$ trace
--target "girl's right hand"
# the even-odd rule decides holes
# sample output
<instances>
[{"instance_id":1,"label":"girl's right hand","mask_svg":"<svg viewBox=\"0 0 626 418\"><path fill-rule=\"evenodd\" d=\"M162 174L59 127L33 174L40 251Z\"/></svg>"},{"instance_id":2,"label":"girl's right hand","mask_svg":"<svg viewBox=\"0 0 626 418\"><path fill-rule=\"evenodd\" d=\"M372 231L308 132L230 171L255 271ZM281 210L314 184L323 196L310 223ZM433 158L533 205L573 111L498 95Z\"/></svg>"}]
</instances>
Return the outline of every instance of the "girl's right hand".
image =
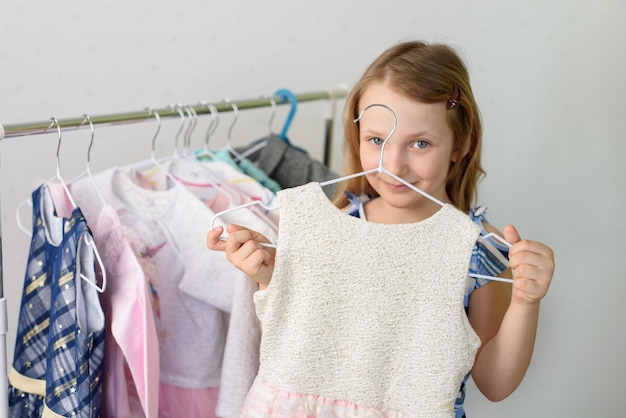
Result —
<instances>
[{"instance_id":1,"label":"girl's right hand","mask_svg":"<svg viewBox=\"0 0 626 418\"><path fill-rule=\"evenodd\" d=\"M229 234L226 241L219 240L219 238L223 232L223 227L217 227L207 233L207 247L212 250L224 251L228 260L237 268L246 274L253 280L259 284L259 289L265 289L269 283L274 269L275 249L263 246L259 242L269 243L266 237L255 231L233 224L229 224L226 228Z\"/></svg>"}]
</instances>

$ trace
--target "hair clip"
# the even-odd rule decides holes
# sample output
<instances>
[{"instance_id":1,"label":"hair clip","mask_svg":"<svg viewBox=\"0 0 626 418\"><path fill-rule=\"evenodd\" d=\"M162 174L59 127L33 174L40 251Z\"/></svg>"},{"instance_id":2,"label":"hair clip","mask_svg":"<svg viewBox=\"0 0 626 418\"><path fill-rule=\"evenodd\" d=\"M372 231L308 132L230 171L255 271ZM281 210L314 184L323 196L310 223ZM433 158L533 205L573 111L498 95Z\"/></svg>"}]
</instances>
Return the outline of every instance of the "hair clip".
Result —
<instances>
[{"instance_id":1,"label":"hair clip","mask_svg":"<svg viewBox=\"0 0 626 418\"><path fill-rule=\"evenodd\" d=\"M446 108L447 109L449 110L454 108L455 107L460 104L459 99L460 101L460 91L456 85L454 85L453 88L453 93L451 98L447 101Z\"/></svg>"}]
</instances>

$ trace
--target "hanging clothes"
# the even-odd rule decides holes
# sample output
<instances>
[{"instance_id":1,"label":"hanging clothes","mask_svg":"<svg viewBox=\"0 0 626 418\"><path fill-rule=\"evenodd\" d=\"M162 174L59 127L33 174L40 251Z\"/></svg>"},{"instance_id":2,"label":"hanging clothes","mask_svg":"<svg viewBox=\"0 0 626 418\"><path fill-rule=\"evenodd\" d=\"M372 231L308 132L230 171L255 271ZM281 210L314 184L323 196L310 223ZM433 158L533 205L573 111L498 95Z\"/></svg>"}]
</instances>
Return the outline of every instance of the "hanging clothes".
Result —
<instances>
[{"instance_id":1,"label":"hanging clothes","mask_svg":"<svg viewBox=\"0 0 626 418\"><path fill-rule=\"evenodd\" d=\"M244 158L236 162L231 155L230 151L227 149L223 149L216 152L216 156L229 164L233 167L248 175L256 180L265 187L275 193L282 188L280 184L268 176L266 172L258 167L248 159Z\"/></svg>"},{"instance_id":2,"label":"hanging clothes","mask_svg":"<svg viewBox=\"0 0 626 418\"><path fill-rule=\"evenodd\" d=\"M258 353L260 342L260 329L252 301L253 295L258 289L256 284L244 275L244 280L240 280L241 273L237 272L238 276L231 279L234 287L229 321L228 334L224 351L219 398L216 409L216 414L221 417L238 417L245 398L258 370ZM225 184L212 182L214 176L208 174L207 169L238 190L247 190L254 198L243 192L239 195L244 201L273 200L275 196L272 192L222 161L205 161L199 166L197 161L176 159L163 165L170 175L185 185L185 189L197 196L207 207L216 211L228 208L216 208L213 203ZM221 217L223 222L249 226L272 240L276 239L276 232L273 226L274 219L263 217L251 210L241 210ZM186 294L194 297L212 306L219 305L215 298L215 284L210 281L187 275L180 282L179 289ZM143 180L158 190L165 190L176 186L164 170L148 170L148 172L138 173Z\"/></svg>"},{"instance_id":3,"label":"hanging clothes","mask_svg":"<svg viewBox=\"0 0 626 418\"><path fill-rule=\"evenodd\" d=\"M9 372L9 411L12 418L26 417L30 418L41 417L45 393L45 378L47 362L46 349L48 345L51 302L52 271L55 254L60 238L51 236L48 231L56 231L60 229L49 224L56 222L63 222L54 216L54 207L51 199L44 187L39 187L31 193L33 211L32 216L33 231L20 308L13 364Z\"/></svg>"},{"instance_id":4,"label":"hanging clothes","mask_svg":"<svg viewBox=\"0 0 626 418\"><path fill-rule=\"evenodd\" d=\"M175 160L165 167L173 177L182 182L185 187L200 199L214 212L219 212L225 210L234 205L257 201L271 207L275 202L275 193L251 177L234 168L227 162L220 160L204 161L200 162L181 160ZM272 211L266 212L256 211L254 207L249 210L239 211L235 217L227 215L223 220L227 223L236 223L247 226L259 232L271 240L275 239L278 229L278 211ZM229 201L227 206L217 205L218 197L222 197L220 203L224 203L224 195L231 194L225 190L227 186L236 196ZM172 182L161 173L158 182L167 183L169 188ZM220 179L221 183L215 183L214 178Z\"/></svg>"},{"instance_id":5,"label":"hanging clothes","mask_svg":"<svg viewBox=\"0 0 626 418\"><path fill-rule=\"evenodd\" d=\"M76 208L72 213L71 218L65 222L62 249L55 261L55 275L52 285L52 305L46 376L46 394L44 416L57 417L77 416L88 417L101 417L102 387L104 374L105 320L95 287L86 281L96 282L93 248L85 239L86 235L92 244L94 242L80 209ZM52 412L47 415L46 408Z\"/></svg>"},{"instance_id":6,"label":"hanging clothes","mask_svg":"<svg viewBox=\"0 0 626 418\"><path fill-rule=\"evenodd\" d=\"M102 201L92 181L80 181L69 185L74 200L82 209L94 235L96 244L101 251L102 260L107 272L107 289L99 296L108 322L106 327L104 397L103 412L105 417L141 418L156 418L158 413L159 357L157 332L152 306L158 304L157 295L150 292L151 283L158 283L158 273L149 255L148 248L131 229L121 224L118 214L111 206ZM63 187L52 183L50 190L56 207L66 211L72 210Z\"/></svg>"},{"instance_id":7,"label":"hanging clothes","mask_svg":"<svg viewBox=\"0 0 626 418\"><path fill-rule=\"evenodd\" d=\"M83 416L129 418L238 416L259 365L260 328L251 297L258 290L255 283L205 246L205 235L214 212L233 206L224 194L204 195L209 183L203 180L181 192L169 181L162 190L135 189L141 180L138 176L121 180L112 172L105 176L107 204L97 199L89 180L83 179L70 186L80 209L75 210L62 189L53 184L33 191L33 232L22 298L14 358L9 378L11 417L29 417L78 413ZM229 170L219 168L225 183L237 189L243 202L258 201L271 207L281 185L248 159L238 163L226 157ZM256 206L246 211L224 215L218 222L251 225L273 241L277 236L278 211L267 211ZM105 293L97 295L80 273L94 281L93 256L79 235L90 235L92 231L106 270L108 286ZM182 178L191 173L177 166L171 172ZM8 125L7 136L22 136L14 130ZM316 99L305 100L327 99L327 92L319 92ZM190 190L196 197L203 206L192 203ZM55 119L60 142L62 125ZM60 362L77 362L70 367L59 366ZM79 128L88 121L93 130L92 119L85 117ZM133 114L130 120L137 121L145 119ZM40 128L28 128L31 132L42 133ZM205 161L215 171L214 161ZM57 253L62 245L66 254Z\"/></svg>"},{"instance_id":8,"label":"hanging clothes","mask_svg":"<svg viewBox=\"0 0 626 418\"><path fill-rule=\"evenodd\" d=\"M322 163L305 153L301 152L287 144L274 134L270 134L265 140L266 144L264 147L248 156L248 159L254 162L256 166L265 172L270 177L280 184L281 188L286 188L300 186L312 181L321 182L333 179L338 178L338 174ZM336 188L333 184L324 188L325 194L331 199Z\"/></svg>"},{"instance_id":9,"label":"hanging clothes","mask_svg":"<svg viewBox=\"0 0 626 418\"><path fill-rule=\"evenodd\" d=\"M251 281L219 254L206 250L206 233L212 213L203 202L178 183L165 191L157 184L155 190L140 187L127 172L117 169L111 169L93 176L99 189L107 202L115 208L122 224L132 229L148 247L159 274L159 281L154 287L158 300L158 314L156 319L160 356L159 417L212 417L217 401L235 395L240 398L240 407L251 384L250 371L235 362L225 363L229 355L246 359L260 332L250 294L242 295L237 293ZM206 293L186 293L180 286L186 282L201 283ZM239 388L234 392L221 392L220 387L226 385L225 378ZM258 365L258 350L255 358L242 364L254 364L255 375ZM239 303L240 299L248 301L247 305Z\"/></svg>"},{"instance_id":10,"label":"hanging clothes","mask_svg":"<svg viewBox=\"0 0 626 418\"><path fill-rule=\"evenodd\" d=\"M256 310L263 327L260 370L247 399L243 415L266 417L269 411L276 415L300 417L303 411L315 410L318 417L351 416L369 413L377 416L406 417L410 416L453 417L455 400L462 380L472 366L480 340L469 324L463 305L465 282L472 250L481 229L465 215L448 204L428 219L413 224L378 224L356 219L333 206L317 182L285 190L278 193L281 215L281 228L273 277L268 289L255 293Z\"/></svg>"},{"instance_id":11,"label":"hanging clothes","mask_svg":"<svg viewBox=\"0 0 626 418\"><path fill-rule=\"evenodd\" d=\"M105 319L94 284L96 280L93 249L85 240L93 240L82 212L77 208L73 210L69 219L56 216L52 199L46 186L42 186L32 193L33 211L33 235L20 312L13 367L9 374L10 388L9 405L11 417L72 416L100 417L101 409L105 335Z\"/></svg>"}]
</instances>

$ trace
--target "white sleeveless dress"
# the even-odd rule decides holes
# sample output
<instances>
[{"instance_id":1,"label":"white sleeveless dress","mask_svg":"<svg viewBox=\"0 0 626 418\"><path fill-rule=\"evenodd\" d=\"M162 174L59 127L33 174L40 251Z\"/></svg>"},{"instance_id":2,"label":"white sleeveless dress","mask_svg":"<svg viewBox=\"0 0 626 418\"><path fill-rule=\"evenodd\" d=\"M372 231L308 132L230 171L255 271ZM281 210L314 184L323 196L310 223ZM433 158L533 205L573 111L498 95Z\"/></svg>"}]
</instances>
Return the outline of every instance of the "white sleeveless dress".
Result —
<instances>
[{"instance_id":1,"label":"white sleeveless dress","mask_svg":"<svg viewBox=\"0 0 626 418\"><path fill-rule=\"evenodd\" d=\"M259 373L250 391L242 412L244 417L453 417L455 400L463 377L470 371L480 340L469 324L463 305L465 283L472 251L480 229L467 215L447 204L427 220L410 224L376 224L346 215L329 201L317 182L302 186L280 191L277 195L281 213L280 226L274 274L268 288L255 294L257 314L263 325Z\"/></svg>"}]
</instances>

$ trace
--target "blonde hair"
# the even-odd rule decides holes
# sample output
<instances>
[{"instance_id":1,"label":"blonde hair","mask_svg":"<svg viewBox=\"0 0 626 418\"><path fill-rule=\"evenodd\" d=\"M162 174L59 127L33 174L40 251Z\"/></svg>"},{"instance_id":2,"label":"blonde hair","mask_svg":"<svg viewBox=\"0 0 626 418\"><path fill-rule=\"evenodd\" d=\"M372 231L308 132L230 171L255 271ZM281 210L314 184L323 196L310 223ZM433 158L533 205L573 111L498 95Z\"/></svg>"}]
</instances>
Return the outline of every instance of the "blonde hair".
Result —
<instances>
[{"instance_id":1,"label":"blonde hair","mask_svg":"<svg viewBox=\"0 0 626 418\"><path fill-rule=\"evenodd\" d=\"M347 98L344 110L344 125L345 135L343 176L363 171L360 161L359 144L359 125L352 121L358 116L360 99L368 86L375 83L381 83L410 98L425 103L445 102L452 99L457 102L448 111L448 120L453 131L455 144L458 154L457 161L450 165L446 186L446 191L454 206L466 213L475 202L478 182L481 176L485 174L480 161L482 129L479 111L473 95L469 81L469 75L464 63L453 49L446 45L412 41L398 44L386 50L368 67ZM339 182L333 202L340 208L349 204L344 192L348 191L355 194L378 195L363 175L354 179Z\"/></svg>"}]
</instances>

